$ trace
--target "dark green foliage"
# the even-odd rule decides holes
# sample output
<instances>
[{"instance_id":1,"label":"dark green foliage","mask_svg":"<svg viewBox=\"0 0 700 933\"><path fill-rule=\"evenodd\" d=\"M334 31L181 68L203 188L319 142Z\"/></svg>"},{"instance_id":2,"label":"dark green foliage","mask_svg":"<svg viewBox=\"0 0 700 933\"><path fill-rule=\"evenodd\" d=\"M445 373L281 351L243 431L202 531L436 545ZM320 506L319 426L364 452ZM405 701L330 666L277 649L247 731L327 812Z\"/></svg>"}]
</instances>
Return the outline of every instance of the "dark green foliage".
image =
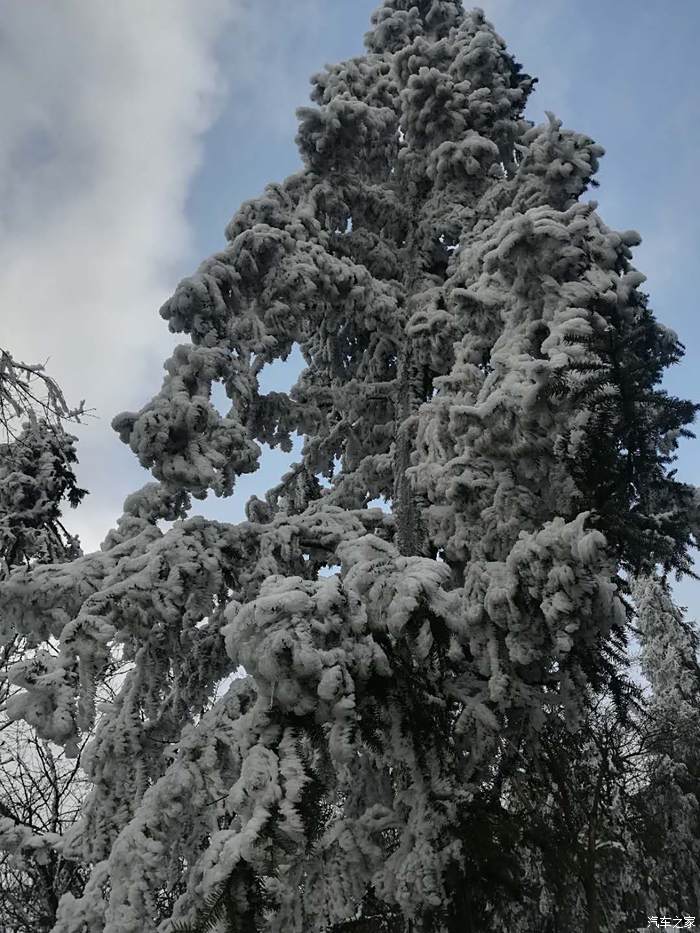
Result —
<instances>
[{"instance_id":1,"label":"dark green foliage","mask_svg":"<svg viewBox=\"0 0 700 933\"><path fill-rule=\"evenodd\" d=\"M257 875L250 865L241 861L224 884L209 897L195 925L174 923L172 933L258 933L262 928L262 918L265 910L271 906Z\"/></svg>"},{"instance_id":2,"label":"dark green foliage","mask_svg":"<svg viewBox=\"0 0 700 933\"><path fill-rule=\"evenodd\" d=\"M694 545L698 514L693 487L678 481L672 467L680 439L695 437L689 428L700 406L670 395L660 386L665 370L682 358L684 349L674 334L657 324L643 294L633 293L625 310L601 304L594 309L607 324L587 342L595 357L595 362L572 365L569 381L576 380L575 397L593 413L586 429L587 442L578 457L569 462L583 501L594 505L595 521L619 556L622 566L633 573L648 573L659 563L667 572L692 573L690 550Z\"/></svg>"},{"instance_id":3,"label":"dark green foliage","mask_svg":"<svg viewBox=\"0 0 700 933\"><path fill-rule=\"evenodd\" d=\"M378 899L370 888L367 892L360 907L359 916L333 925L327 933L406 933L406 922L399 912L389 907Z\"/></svg>"}]
</instances>

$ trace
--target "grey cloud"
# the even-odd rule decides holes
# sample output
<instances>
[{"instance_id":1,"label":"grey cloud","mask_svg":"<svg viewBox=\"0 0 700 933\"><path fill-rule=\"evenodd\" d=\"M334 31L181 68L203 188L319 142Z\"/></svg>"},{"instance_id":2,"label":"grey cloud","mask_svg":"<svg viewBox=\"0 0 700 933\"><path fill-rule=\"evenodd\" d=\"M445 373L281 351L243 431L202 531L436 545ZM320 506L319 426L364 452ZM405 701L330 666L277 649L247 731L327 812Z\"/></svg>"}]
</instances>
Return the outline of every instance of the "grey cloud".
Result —
<instances>
[{"instance_id":1,"label":"grey cloud","mask_svg":"<svg viewBox=\"0 0 700 933\"><path fill-rule=\"evenodd\" d=\"M160 381L160 365L172 341L156 312L182 270L190 244L185 209L187 189L200 160L200 138L215 118L223 84L214 53L217 39L236 11L235 0L151 0L144 4L128 0L34 0L30 3L0 2L0 109L3 119L0 153L0 342L30 361L50 358L50 372L60 380L70 400L85 398L101 417L81 429L82 482L98 491L82 507L73 525L95 546L138 472L125 462L108 424L116 410L141 404ZM120 474L112 484L105 478L118 462Z\"/></svg>"}]
</instances>

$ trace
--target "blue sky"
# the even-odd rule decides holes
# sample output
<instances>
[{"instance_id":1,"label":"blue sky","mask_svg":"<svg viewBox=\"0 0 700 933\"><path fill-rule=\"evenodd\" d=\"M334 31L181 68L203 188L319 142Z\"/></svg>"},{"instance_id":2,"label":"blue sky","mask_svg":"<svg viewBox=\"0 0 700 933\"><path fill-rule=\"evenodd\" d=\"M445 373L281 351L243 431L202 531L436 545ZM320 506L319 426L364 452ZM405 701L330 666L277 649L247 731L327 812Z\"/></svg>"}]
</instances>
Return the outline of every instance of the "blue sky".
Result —
<instances>
[{"instance_id":1,"label":"blue sky","mask_svg":"<svg viewBox=\"0 0 700 933\"><path fill-rule=\"evenodd\" d=\"M238 205L297 168L294 109L308 100L308 77L325 64L359 53L375 0L153 0L147 6L134 0L0 0L0 100L5 138L0 143L0 290L3 342L25 358L46 359L73 399L85 397L99 415L80 430L83 480L93 493L72 522L90 548L96 546L119 512L124 496L147 477L108 429L113 413L141 405L160 385L162 360L173 343L156 311L178 280L223 243L223 228ZM677 331L688 349L686 361L669 375L668 387L676 393L700 399L700 336L694 282L700 243L700 196L696 178L696 154L700 137L700 58L697 54L700 6L695 0L618 0L613 5L599 0L492 0L481 4L519 61L539 80L528 113L538 123L550 109L570 127L587 133L607 148L594 198L611 227L639 229L644 241L635 254L659 318ZM248 494L270 486L289 458L266 456L264 474L247 480L222 513L236 519ZM699 442L685 444L679 470L684 479L700 484ZM679 588L683 601L700 609L700 587L692 582ZM280 387L290 384L291 370L278 369L270 377ZM208 514L222 514L220 503L204 504Z\"/></svg>"}]
</instances>

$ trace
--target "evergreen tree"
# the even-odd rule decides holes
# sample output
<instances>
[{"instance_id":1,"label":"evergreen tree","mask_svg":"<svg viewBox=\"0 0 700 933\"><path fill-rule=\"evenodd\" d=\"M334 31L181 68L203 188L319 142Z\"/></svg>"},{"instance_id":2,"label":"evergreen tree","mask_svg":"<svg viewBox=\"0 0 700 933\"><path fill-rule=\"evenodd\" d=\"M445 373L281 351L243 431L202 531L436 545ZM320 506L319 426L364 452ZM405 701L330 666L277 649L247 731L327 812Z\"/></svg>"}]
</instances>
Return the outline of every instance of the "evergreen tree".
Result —
<instances>
[{"instance_id":1,"label":"evergreen tree","mask_svg":"<svg viewBox=\"0 0 700 933\"><path fill-rule=\"evenodd\" d=\"M685 619L673 602L666 580L647 576L636 581L634 593L637 606L641 669L649 684L650 695L645 739L651 753L642 798L649 851L647 888L654 913L666 911L682 912L685 905L698 903L700 896L700 749L697 742L700 731L700 668L698 664L698 634L695 626Z\"/></svg>"},{"instance_id":2,"label":"evergreen tree","mask_svg":"<svg viewBox=\"0 0 700 933\"><path fill-rule=\"evenodd\" d=\"M610 847L624 848L636 865L632 773L616 779L637 701L625 667L627 633L635 619L625 583L630 574L687 569L698 516L694 490L676 480L670 464L696 408L660 389L662 373L683 354L677 337L654 320L631 260L637 233L611 231L583 197L603 149L553 118L535 127L522 114L533 84L480 11L465 12L457 0L387 0L373 17L365 54L313 77L312 106L299 111L302 170L241 207L227 228L227 246L182 283L160 311L172 331L190 335L168 361L162 391L139 412L119 414L113 426L156 480L132 496L99 553L11 576L1 590L11 620L60 637L59 656L12 674L22 688L10 711L71 750L95 720L94 685L116 653L131 664L115 701L104 708L85 760L93 791L71 843L94 867L83 897L63 896L54 933L167 933L225 922L234 930L389 930L460 933L507 922L519 930L620 930L632 882L616 885ZM262 442L289 450L294 431L305 437L301 460L263 500L253 497L241 525L214 522L197 515L191 499L234 494L235 478L257 468ZM299 345L307 365L290 393L260 393L258 374ZM560 871L538 836L550 830L575 849ZM213 384L223 384L232 407L222 416L210 401ZM578 779L570 806L563 797L569 774Z\"/></svg>"}]
</instances>

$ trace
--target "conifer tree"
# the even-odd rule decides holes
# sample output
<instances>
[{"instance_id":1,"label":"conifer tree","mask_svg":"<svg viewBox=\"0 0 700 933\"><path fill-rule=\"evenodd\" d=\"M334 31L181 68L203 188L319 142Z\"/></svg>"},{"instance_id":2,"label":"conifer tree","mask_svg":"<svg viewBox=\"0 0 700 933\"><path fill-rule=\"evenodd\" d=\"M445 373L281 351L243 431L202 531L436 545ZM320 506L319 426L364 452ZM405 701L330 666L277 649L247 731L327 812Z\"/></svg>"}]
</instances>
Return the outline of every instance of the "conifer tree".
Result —
<instances>
[{"instance_id":1,"label":"conifer tree","mask_svg":"<svg viewBox=\"0 0 700 933\"><path fill-rule=\"evenodd\" d=\"M625 666L626 637L635 619L626 581L631 574L688 570L697 518L694 490L675 479L671 460L696 408L660 389L662 373L683 354L676 335L656 322L631 261L638 234L610 230L584 196L604 150L553 118L536 127L522 115L533 84L480 11L465 12L458 0L386 0L373 17L364 55L328 68L312 79L312 106L298 112L302 170L241 207L227 228L227 246L181 283L160 311L172 331L190 336L168 360L162 390L142 410L115 417L114 427L155 481L132 495L100 551L66 565L16 572L1 588L9 619L60 639L59 657L14 670L19 693L10 711L71 751L95 719L94 684L116 653L131 665L116 699L104 708L85 760L93 791L70 844L94 867L83 898L63 897L54 933L173 933L226 921L232 930L305 931L368 929L436 933L491 929L506 921L518 930L619 929L630 884L613 887L604 857L580 845L571 874L553 872L537 836L539 819L566 839L589 829L591 800L601 815L593 844L632 846L620 786L609 774L635 699ZM294 432L304 437L301 459L267 496L249 500L246 521L236 526L199 517L193 498L235 495L235 478L257 468L262 443L289 449ZM299 345L307 366L289 393L261 393L257 375ZM568 813L548 757L560 743L559 774L577 773L576 801ZM213 385L222 384L232 405L225 416L210 401ZM580 773L595 753L595 774Z\"/></svg>"},{"instance_id":2,"label":"conifer tree","mask_svg":"<svg viewBox=\"0 0 700 933\"><path fill-rule=\"evenodd\" d=\"M698 636L696 626L685 619L674 603L666 580L653 577L637 579L634 590L638 620L641 668L649 684L650 696L645 739L651 754L642 798L645 830L648 840L648 884L650 899L659 912L663 909L681 912L684 904L696 904L700 896L700 749L697 742L700 731L700 668L698 664Z\"/></svg>"}]
</instances>

